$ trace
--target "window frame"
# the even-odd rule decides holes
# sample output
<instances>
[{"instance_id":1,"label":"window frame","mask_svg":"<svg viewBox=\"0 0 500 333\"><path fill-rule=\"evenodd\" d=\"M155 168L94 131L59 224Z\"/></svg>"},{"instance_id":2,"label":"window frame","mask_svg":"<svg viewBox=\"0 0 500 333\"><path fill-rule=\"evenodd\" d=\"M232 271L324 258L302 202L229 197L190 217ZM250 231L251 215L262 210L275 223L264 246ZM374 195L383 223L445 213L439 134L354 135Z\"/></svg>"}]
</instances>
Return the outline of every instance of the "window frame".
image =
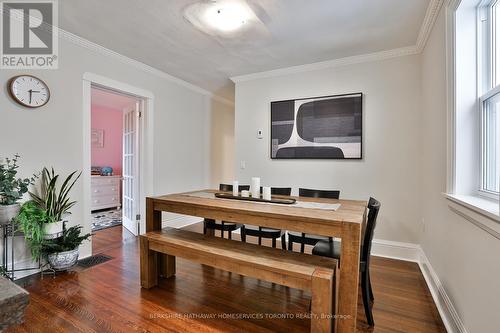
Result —
<instances>
[{"instance_id":1,"label":"window frame","mask_svg":"<svg viewBox=\"0 0 500 333\"><path fill-rule=\"evenodd\" d=\"M479 143L480 159L477 195L499 201L499 192L497 192L486 189L486 171L488 167L486 161L486 142L487 140L485 130L486 125L485 114L487 111L485 107L489 99L500 94L500 82L496 82L496 76L497 67L500 63L496 64L496 38L495 33L497 24L500 24L500 17L496 17L494 6L500 6L500 0L483 0L478 4L477 11L477 39L478 43L477 48L477 56L478 62L477 75L478 93L479 131L480 138Z\"/></svg>"}]
</instances>

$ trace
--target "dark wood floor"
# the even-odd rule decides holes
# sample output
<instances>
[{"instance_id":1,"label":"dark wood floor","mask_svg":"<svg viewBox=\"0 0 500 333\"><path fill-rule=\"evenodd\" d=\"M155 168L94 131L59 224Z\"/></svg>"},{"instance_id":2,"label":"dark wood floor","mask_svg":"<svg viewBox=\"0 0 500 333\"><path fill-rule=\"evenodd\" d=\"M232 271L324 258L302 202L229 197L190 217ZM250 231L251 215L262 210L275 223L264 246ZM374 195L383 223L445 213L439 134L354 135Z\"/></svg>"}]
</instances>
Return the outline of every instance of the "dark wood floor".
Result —
<instances>
[{"instance_id":1,"label":"dark wood floor","mask_svg":"<svg viewBox=\"0 0 500 333\"><path fill-rule=\"evenodd\" d=\"M305 292L245 277L178 259L177 274L174 278L162 281L160 287L144 290L140 288L139 273L138 243L132 235L118 226L97 232L93 239L94 253L105 253L115 259L88 269L59 275L55 278L35 279L27 288L31 295L31 302L26 313L25 324L9 330L8 333L21 332L308 332L310 322L307 318L310 295ZM375 329L367 327L361 302L358 309L358 332L446 332L418 266L414 263L374 257L372 263L372 280L375 298L374 309ZM244 319L237 318L248 314L254 318Z\"/></svg>"}]
</instances>

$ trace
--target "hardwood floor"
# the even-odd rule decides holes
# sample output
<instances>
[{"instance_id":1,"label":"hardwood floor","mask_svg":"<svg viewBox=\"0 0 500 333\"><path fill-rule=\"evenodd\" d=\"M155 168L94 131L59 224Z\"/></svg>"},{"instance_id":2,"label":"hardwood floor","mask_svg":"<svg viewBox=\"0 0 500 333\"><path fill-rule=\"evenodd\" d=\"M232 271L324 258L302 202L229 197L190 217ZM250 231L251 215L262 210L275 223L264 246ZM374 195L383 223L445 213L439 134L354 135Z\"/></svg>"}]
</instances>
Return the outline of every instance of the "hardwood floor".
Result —
<instances>
[{"instance_id":1,"label":"hardwood floor","mask_svg":"<svg viewBox=\"0 0 500 333\"><path fill-rule=\"evenodd\" d=\"M178 259L176 277L161 282L160 287L144 290L140 288L139 273L138 242L127 230L122 233L121 226L96 232L93 239L94 253L102 252L115 258L107 262L88 269L59 275L55 278L35 279L27 288L31 296L31 302L26 312L25 323L6 332L229 332L308 332L310 322L307 317L310 295L306 292L245 277ZM367 326L360 297L358 309L358 332L446 332L417 264L377 257L372 257L372 280L375 298L374 309L375 329ZM199 230L201 226L197 225L189 229ZM241 319L244 315L252 318Z\"/></svg>"}]
</instances>

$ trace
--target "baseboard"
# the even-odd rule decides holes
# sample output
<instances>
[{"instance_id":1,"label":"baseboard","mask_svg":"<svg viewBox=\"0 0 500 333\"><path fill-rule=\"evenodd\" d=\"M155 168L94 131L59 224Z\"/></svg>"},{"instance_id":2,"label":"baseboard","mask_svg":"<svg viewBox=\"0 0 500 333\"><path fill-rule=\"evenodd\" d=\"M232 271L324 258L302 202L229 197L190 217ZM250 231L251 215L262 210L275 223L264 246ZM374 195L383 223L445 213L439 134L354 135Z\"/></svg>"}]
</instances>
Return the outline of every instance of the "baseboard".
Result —
<instances>
[{"instance_id":1,"label":"baseboard","mask_svg":"<svg viewBox=\"0 0 500 333\"><path fill-rule=\"evenodd\" d=\"M372 244L371 255L401 260L414 262L418 263L420 260L421 247L417 244L391 241L379 239L373 239Z\"/></svg>"},{"instance_id":2,"label":"baseboard","mask_svg":"<svg viewBox=\"0 0 500 333\"><path fill-rule=\"evenodd\" d=\"M177 215L179 216L168 218L166 218L162 220L162 228L169 227L173 228L177 228L177 229L186 227L193 224L199 223L203 221L203 218L201 218L193 216L181 215Z\"/></svg>"},{"instance_id":3,"label":"baseboard","mask_svg":"<svg viewBox=\"0 0 500 333\"><path fill-rule=\"evenodd\" d=\"M390 241L378 239L374 239L372 245L372 255L377 256L401 260L414 262L418 264L434 301L448 333L468 333L463 323L447 293L440 281L429 260L420 245L416 244Z\"/></svg>"},{"instance_id":4,"label":"baseboard","mask_svg":"<svg viewBox=\"0 0 500 333\"><path fill-rule=\"evenodd\" d=\"M420 256L419 266L436 305L448 333L468 333L463 323L447 293L439 279L424 251L420 248L421 253Z\"/></svg>"}]
</instances>

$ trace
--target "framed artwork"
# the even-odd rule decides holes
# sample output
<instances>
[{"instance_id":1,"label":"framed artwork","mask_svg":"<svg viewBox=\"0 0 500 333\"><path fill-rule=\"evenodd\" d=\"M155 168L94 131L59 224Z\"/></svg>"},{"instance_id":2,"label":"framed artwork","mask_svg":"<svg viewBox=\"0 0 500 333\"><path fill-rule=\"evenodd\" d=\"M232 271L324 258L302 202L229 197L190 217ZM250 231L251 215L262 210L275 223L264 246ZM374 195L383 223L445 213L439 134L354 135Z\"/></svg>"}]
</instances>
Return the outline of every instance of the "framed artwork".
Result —
<instances>
[{"instance_id":1,"label":"framed artwork","mask_svg":"<svg viewBox=\"0 0 500 333\"><path fill-rule=\"evenodd\" d=\"M104 130L100 129L92 129L91 132L91 141L92 147L97 148L103 148L104 146Z\"/></svg>"},{"instance_id":2,"label":"framed artwork","mask_svg":"<svg viewBox=\"0 0 500 333\"><path fill-rule=\"evenodd\" d=\"M271 159L362 159L362 93L349 94L279 101L271 102Z\"/></svg>"}]
</instances>

